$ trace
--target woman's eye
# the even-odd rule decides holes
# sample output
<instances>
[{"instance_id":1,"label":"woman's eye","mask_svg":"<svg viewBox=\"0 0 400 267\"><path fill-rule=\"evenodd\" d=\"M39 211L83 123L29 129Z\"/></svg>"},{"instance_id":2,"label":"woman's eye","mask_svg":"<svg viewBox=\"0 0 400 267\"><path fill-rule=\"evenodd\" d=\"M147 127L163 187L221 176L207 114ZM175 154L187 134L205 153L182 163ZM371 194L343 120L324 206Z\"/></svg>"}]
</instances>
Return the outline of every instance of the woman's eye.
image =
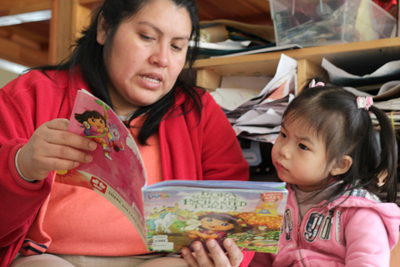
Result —
<instances>
[{"instance_id":1,"label":"woman's eye","mask_svg":"<svg viewBox=\"0 0 400 267\"><path fill-rule=\"evenodd\" d=\"M300 149L305 150L309 150L308 147L303 144L299 144Z\"/></svg>"},{"instance_id":2,"label":"woman's eye","mask_svg":"<svg viewBox=\"0 0 400 267\"><path fill-rule=\"evenodd\" d=\"M281 136L284 138L286 138L286 134L282 132L280 132Z\"/></svg>"},{"instance_id":3,"label":"woman's eye","mask_svg":"<svg viewBox=\"0 0 400 267\"><path fill-rule=\"evenodd\" d=\"M182 51L182 48L178 47L179 46L172 45L172 48L177 51Z\"/></svg>"},{"instance_id":4,"label":"woman's eye","mask_svg":"<svg viewBox=\"0 0 400 267\"><path fill-rule=\"evenodd\" d=\"M152 38L148 36L141 34L140 33L141 38L145 40L152 40Z\"/></svg>"}]
</instances>

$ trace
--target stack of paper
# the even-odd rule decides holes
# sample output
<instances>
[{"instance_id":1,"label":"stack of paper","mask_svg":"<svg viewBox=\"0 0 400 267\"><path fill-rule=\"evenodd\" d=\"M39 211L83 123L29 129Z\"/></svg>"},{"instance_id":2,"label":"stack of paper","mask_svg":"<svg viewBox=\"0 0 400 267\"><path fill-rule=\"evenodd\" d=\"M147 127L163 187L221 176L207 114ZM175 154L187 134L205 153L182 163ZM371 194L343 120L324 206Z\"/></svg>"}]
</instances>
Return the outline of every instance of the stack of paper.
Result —
<instances>
[{"instance_id":1,"label":"stack of paper","mask_svg":"<svg viewBox=\"0 0 400 267\"><path fill-rule=\"evenodd\" d=\"M400 82L399 78L400 70L400 60L388 62L372 73L362 76L358 76L350 74L334 65L324 58L322 62L322 67L326 69L332 83L344 86L344 88L358 96L371 96L374 101L374 105L386 112L394 125L400 125L400 100ZM372 93L367 90L361 89L366 87L367 84L370 88L377 87L376 93ZM379 124L375 116L371 112L371 117L374 123Z\"/></svg>"},{"instance_id":2,"label":"stack of paper","mask_svg":"<svg viewBox=\"0 0 400 267\"><path fill-rule=\"evenodd\" d=\"M280 126L282 115L288 104L297 94L297 61L283 54L282 53L275 76L273 78L267 77L224 77L220 87L211 93L214 98L224 111L238 136L253 140L265 142L274 142L280 130Z\"/></svg>"}]
</instances>

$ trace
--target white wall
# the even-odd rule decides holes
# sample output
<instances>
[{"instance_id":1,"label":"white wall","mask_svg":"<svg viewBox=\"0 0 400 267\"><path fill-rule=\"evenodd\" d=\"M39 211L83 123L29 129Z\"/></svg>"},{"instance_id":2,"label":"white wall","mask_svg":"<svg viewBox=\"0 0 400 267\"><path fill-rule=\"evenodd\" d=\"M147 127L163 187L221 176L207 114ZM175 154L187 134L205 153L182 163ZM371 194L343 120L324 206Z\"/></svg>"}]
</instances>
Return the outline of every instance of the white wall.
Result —
<instances>
[{"instance_id":1,"label":"white wall","mask_svg":"<svg viewBox=\"0 0 400 267\"><path fill-rule=\"evenodd\" d=\"M8 71L1 68L0 69L0 88L4 87L7 83L18 76L19 75L13 72Z\"/></svg>"}]
</instances>

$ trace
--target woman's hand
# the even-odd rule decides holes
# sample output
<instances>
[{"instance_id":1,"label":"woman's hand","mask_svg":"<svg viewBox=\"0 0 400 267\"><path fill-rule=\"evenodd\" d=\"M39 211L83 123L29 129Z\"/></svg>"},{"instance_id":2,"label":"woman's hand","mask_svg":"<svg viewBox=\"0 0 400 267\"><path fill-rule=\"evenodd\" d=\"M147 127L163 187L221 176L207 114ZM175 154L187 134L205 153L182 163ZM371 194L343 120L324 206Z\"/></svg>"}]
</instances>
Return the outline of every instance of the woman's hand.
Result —
<instances>
[{"instance_id":1,"label":"woman's hand","mask_svg":"<svg viewBox=\"0 0 400 267\"><path fill-rule=\"evenodd\" d=\"M18 166L23 176L28 179L33 180L42 180L46 178L50 171L59 170L67 170L75 168L81 163L87 163L92 160L92 156L81 150L94 151L98 145L95 142L89 139L67 131L69 123L68 119L55 119L40 125L33 134L28 143L22 147L18 156Z\"/></svg>"},{"instance_id":2,"label":"woman's hand","mask_svg":"<svg viewBox=\"0 0 400 267\"><path fill-rule=\"evenodd\" d=\"M230 239L228 238L223 241L223 244L227 252L227 255L213 238L206 241L206 244L210 252L209 254L205 251L201 242L197 241L193 243L193 247L194 253L192 254L189 248L183 248L182 251L183 258L185 259L189 266L194 267L236 267L240 264L243 259L243 255L239 247Z\"/></svg>"}]
</instances>

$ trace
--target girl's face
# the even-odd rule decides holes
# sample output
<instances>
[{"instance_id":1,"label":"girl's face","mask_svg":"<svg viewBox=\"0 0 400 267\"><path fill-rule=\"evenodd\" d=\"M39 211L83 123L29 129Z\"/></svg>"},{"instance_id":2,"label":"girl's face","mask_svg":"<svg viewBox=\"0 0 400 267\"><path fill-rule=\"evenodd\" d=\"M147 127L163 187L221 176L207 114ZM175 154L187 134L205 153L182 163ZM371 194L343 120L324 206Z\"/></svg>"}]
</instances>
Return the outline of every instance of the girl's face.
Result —
<instances>
[{"instance_id":1,"label":"girl's face","mask_svg":"<svg viewBox=\"0 0 400 267\"><path fill-rule=\"evenodd\" d=\"M88 119L88 123L92 126L94 126L100 129L105 128L105 122L104 120L100 118L95 118L93 117Z\"/></svg>"},{"instance_id":2,"label":"girl's face","mask_svg":"<svg viewBox=\"0 0 400 267\"><path fill-rule=\"evenodd\" d=\"M226 221L215 219L217 218L206 217L202 219L201 218L202 225L201 225L203 228L215 231L228 231L234 228L234 226L233 224Z\"/></svg>"},{"instance_id":3,"label":"girl's face","mask_svg":"<svg viewBox=\"0 0 400 267\"><path fill-rule=\"evenodd\" d=\"M281 128L281 132L273 146L271 156L278 175L281 180L288 183L296 185L303 191L312 191L317 190L326 185L329 175L331 166L327 165L326 148L325 143L313 132L304 127L301 122L291 122L283 122Z\"/></svg>"},{"instance_id":4,"label":"girl's face","mask_svg":"<svg viewBox=\"0 0 400 267\"><path fill-rule=\"evenodd\" d=\"M184 66L192 27L190 16L187 10L182 7L176 7L170 0L155 0L147 5L140 11L120 24L114 36L108 56L108 61L105 57L105 64L110 81L109 92L117 115L128 115L138 108L152 104L159 100L171 90ZM99 44L104 45L106 41L108 32L99 26L97 40ZM99 19L99 25L105 25L102 15Z\"/></svg>"}]
</instances>

